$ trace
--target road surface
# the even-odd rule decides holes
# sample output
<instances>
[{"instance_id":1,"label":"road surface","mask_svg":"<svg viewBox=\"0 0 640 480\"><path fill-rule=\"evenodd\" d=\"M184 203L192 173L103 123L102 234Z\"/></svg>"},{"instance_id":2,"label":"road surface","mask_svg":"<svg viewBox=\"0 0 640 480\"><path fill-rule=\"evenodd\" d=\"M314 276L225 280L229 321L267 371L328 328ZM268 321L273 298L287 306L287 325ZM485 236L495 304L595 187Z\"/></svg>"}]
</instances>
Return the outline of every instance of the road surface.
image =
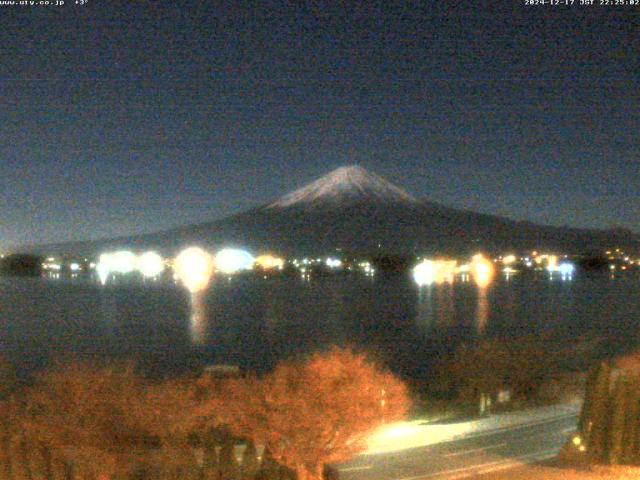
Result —
<instances>
[{"instance_id":1,"label":"road surface","mask_svg":"<svg viewBox=\"0 0 640 480\"><path fill-rule=\"evenodd\" d=\"M433 480L467 478L486 473L516 467L555 456L569 436L575 429L577 421L577 413L565 413L545 418L537 418L529 422L488 431L470 434L461 439L393 452L363 455L350 462L337 467L340 480Z\"/></svg>"}]
</instances>

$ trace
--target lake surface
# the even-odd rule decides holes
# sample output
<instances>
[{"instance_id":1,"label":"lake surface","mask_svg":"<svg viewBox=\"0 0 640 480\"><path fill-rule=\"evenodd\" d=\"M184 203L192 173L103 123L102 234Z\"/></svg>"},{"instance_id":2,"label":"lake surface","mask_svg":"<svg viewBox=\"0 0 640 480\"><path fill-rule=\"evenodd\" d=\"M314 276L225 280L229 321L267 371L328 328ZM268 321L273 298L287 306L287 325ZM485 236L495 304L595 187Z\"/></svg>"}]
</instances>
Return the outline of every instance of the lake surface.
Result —
<instances>
[{"instance_id":1,"label":"lake surface","mask_svg":"<svg viewBox=\"0 0 640 480\"><path fill-rule=\"evenodd\" d=\"M427 376L431 362L460 344L483 336L516 338L531 334L546 338L550 348L565 349L595 339L599 340L597 354L616 354L640 345L640 275L634 273L616 279L603 274L589 276L580 271L572 280L550 279L545 272L516 274L507 280L502 276L483 292L470 281L418 289L408 275L374 277L334 275L303 280L297 277L217 277L202 299L199 325L192 324L192 301L187 291L171 283L121 281L103 287L86 280L0 278L0 351L26 373L39 369L55 359L68 356L109 359L132 359L152 373L164 374L213 363L237 364L245 369L263 371L271 368L279 358L333 344L361 346L374 353L397 372L416 378Z\"/></svg>"}]
</instances>

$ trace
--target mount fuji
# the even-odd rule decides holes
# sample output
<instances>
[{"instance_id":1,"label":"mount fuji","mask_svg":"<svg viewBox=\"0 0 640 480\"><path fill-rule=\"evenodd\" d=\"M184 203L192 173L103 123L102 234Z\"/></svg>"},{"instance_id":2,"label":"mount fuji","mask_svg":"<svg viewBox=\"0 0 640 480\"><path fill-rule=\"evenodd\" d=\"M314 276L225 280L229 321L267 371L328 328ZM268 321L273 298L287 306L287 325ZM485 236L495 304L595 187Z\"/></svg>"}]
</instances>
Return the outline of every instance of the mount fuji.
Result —
<instances>
[{"instance_id":1,"label":"mount fuji","mask_svg":"<svg viewBox=\"0 0 640 480\"><path fill-rule=\"evenodd\" d=\"M309 184L282 197L268 206L267 208L285 208L295 206L305 206L309 208L316 208L321 205L330 206L338 206L362 201L367 202L405 204L410 205L418 202L414 197L381 177L358 166L349 166L336 169L325 176Z\"/></svg>"},{"instance_id":2,"label":"mount fuji","mask_svg":"<svg viewBox=\"0 0 640 480\"><path fill-rule=\"evenodd\" d=\"M571 253L583 253L615 246L640 251L640 236L628 230L592 230L562 227L543 226L501 217L456 209L415 197L381 177L358 166L346 166L337 169L319 179L272 202L220 220L150 234L99 241L65 243L38 247L29 250L50 255L94 255L108 249L156 249L166 254L173 254L185 246L194 244L214 250L227 246L239 246L257 252L270 251L285 255L318 254L340 251L364 254L464 254L482 249L499 252L510 250L550 249Z\"/></svg>"}]
</instances>

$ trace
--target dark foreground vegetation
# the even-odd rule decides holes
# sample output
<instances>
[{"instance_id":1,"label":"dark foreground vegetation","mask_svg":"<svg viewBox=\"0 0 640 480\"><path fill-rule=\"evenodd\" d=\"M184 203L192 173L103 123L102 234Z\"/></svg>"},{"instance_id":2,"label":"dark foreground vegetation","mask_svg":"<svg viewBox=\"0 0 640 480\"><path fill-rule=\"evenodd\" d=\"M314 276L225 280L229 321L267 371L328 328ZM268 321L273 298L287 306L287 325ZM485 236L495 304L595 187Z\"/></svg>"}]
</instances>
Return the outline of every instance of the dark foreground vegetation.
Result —
<instances>
[{"instance_id":1,"label":"dark foreground vegetation","mask_svg":"<svg viewBox=\"0 0 640 480\"><path fill-rule=\"evenodd\" d=\"M577 433L565 447L562 453L562 458L569 462L580 464L621 465L640 465L640 354L632 354L612 362L602 362L592 368L586 383L585 396Z\"/></svg>"},{"instance_id":2,"label":"dark foreground vegetation","mask_svg":"<svg viewBox=\"0 0 640 480\"><path fill-rule=\"evenodd\" d=\"M586 366L585 357L594 356L598 343L587 339L582 339L565 349L558 347L556 341L542 337L522 336L518 338L502 338L480 339L466 343L447 354L441 355L431 369L431 378L422 384L414 386L416 401L421 411L430 416L435 414L468 416L483 415L532 406L550 404L575 400L582 396Z\"/></svg>"},{"instance_id":3,"label":"dark foreground vegetation","mask_svg":"<svg viewBox=\"0 0 640 480\"><path fill-rule=\"evenodd\" d=\"M0 411L0 478L8 480L44 480L165 479L321 479L326 464L348 459L362 451L364 435L381 423L402 418L410 406L405 385L360 354L338 348L306 358L283 362L271 373L261 378L251 377L219 379L209 375L152 382L137 374L132 366L98 367L82 363L62 364L34 378L26 385L20 385L8 368L2 371ZM263 453L258 462L258 449Z\"/></svg>"},{"instance_id":4,"label":"dark foreground vegetation","mask_svg":"<svg viewBox=\"0 0 640 480\"><path fill-rule=\"evenodd\" d=\"M406 385L366 356L341 347L282 362L268 375L222 378L211 372L159 380L147 378L131 365L95 365L79 362L63 362L26 380L18 380L6 362L0 364L0 480L196 479L200 480L315 479L332 476L326 465L342 462L363 451L366 435L383 422L397 421L410 411L436 416L437 405L446 405L450 415L479 415L524 406L568 400L567 395L581 396L584 386L580 379L584 355L595 347L586 340L565 350L551 350L543 338L523 337L517 340L478 339L443 355L433 367L430 382L412 386L412 403ZM564 454L586 463L636 463L640 458L640 370L629 367L640 363L627 359L614 365L602 364L588 376L586 399L580 425L581 443L567 445ZM422 411L414 409L421 402Z\"/></svg>"},{"instance_id":5,"label":"dark foreground vegetation","mask_svg":"<svg viewBox=\"0 0 640 480\"><path fill-rule=\"evenodd\" d=\"M0 275L15 276L25 276L38 277L42 275L42 263L44 259L42 257L26 254L12 254L0 259Z\"/></svg>"}]
</instances>

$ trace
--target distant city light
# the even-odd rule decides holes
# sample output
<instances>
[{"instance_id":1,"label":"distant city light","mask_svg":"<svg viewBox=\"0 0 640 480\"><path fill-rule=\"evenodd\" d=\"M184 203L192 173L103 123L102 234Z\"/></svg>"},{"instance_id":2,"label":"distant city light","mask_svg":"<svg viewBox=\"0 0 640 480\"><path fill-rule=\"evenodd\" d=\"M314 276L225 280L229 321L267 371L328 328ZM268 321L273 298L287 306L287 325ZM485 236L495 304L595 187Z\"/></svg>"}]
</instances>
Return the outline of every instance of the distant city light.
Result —
<instances>
[{"instance_id":1,"label":"distant city light","mask_svg":"<svg viewBox=\"0 0 640 480\"><path fill-rule=\"evenodd\" d=\"M365 261L359 263L359 267L363 270L365 274L369 276L373 276L375 272L375 270L369 262ZM351 267L348 268L351 270Z\"/></svg>"},{"instance_id":2,"label":"distant city light","mask_svg":"<svg viewBox=\"0 0 640 480\"><path fill-rule=\"evenodd\" d=\"M47 259L47 262L43 263L43 267L45 270L60 271L61 269L61 265L57 263L51 263L55 261L55 259Z\"/></svg>"},{"instance_id":3,"label":"distant city light","mask_svg":"<svg viewBox=\"0 0 640 480\"><path fill-rule=\"evenodd\" d=\"M574 264L573 264L569 262L563 262L559 264L557 268L561 275L563 280L567 280L572 278L573 274L574 274L575 268Z\"/></svg>"},{"instance_id":4,"label":"distant city light","mask_svg":"<svg viewBox=\"0 0 640 480\"><path fill-rule=\"evenodd\" d=\"M156 277L163 272L165 268L163 258L157 253L152 251L148 251L138 257L137 262L137 268L144 277L151 278Z\"/></svg>"},{"instance_id":5,"label":"distant city light","mask_svg":"<svg viewBox=\"0 0 640 480\"><path fill-rule=\"evenodd\" d=\"M452 283L456 270L457 262L448 260L431 260L427 259L414 267L413 272L414 279L418 286L425 286L434 283L440 284L443 283Z\"/></svg>"},{"instance_id":6,"label":"distant city light","mask_svg":"<svg viewBox=\"0 0 640 480\"><path fill-rule=\"evenodd\" d=\"M184 250L175 258L173 268L177 277L191 293L195 293L204 290L208 285L214 270L214 262L212 257L208 253L197 247L191 247Z\"/></svg>"},{"instance_id":7,"label":"distant city light","mask_svg":"<svg viewBox=\"0 0 640 480\"><path fill-rule=\"evenodd\" d=\"M265 270L277 269L282 270L284 263L284 259L270 255L260 255L255 260L255 264L261 268Z\"/></svg>"},{"instance_id":8,"label":"distant city light","mask_svg":"<svg viewBox=\"0 0 640 480\"><path fill-rule=\"evenodd\" d=\"M342 267L342 261L338 259L329 257L325 261L326 266L333 269Z\"/></svg>"},{"instance_id":9,"label":"distant city light","mask_svg":"<svg viewBox=\"0 0 640 480\"><path fill-rule=\"evenodd\" d=\"M429 260L425 260L420 263L414 267L413 272L413 276L415 281L418 286L427 286L432 284L435 280L435 266L433 261Z\"/></svg>"},{"instance_id":10,"label":"distant city light","mask_svg":"<svg viewBox=\"0 0 640 480\"><path fill-rule=\"evenodd\" d=\"M513 264L517 260L515 255L511 254L506 256L505 256L502 261L504 265L509 265Z\"/></svg>"},{"instance_id":11,"label":"distant city light","mask_svg":"<svg viewBox=\"0 0 640 480\"><path fill-rule=\"evenodd\" d=\"M223 273L230 274L243 270L249 270L252 268L255 261L253 256L248 251L237 249L223 249L216 254L215 259L215 266L217 270Z\"/></svg>"},{"instance_id":12,"label":"distant city light","mask_svg":"<svg viewBox=\"0 0 640 480\"><path fill-rule=\"evenodd\" d=\"M471 268L470 264L462 264L456 269L457 273L465 274L470 272L470 268Z\"/></svg>"},{"instance_id":13,"label":"distant city light","mask_svg":"<svg viewBox=\"0 0 640 480\"><path fill-rule=\"evenodd\" d=\"M78 272L81 268L79 264L77 263L71 263L70 266L70 270L73 272Z\"/></svg>"}]
</instances>

